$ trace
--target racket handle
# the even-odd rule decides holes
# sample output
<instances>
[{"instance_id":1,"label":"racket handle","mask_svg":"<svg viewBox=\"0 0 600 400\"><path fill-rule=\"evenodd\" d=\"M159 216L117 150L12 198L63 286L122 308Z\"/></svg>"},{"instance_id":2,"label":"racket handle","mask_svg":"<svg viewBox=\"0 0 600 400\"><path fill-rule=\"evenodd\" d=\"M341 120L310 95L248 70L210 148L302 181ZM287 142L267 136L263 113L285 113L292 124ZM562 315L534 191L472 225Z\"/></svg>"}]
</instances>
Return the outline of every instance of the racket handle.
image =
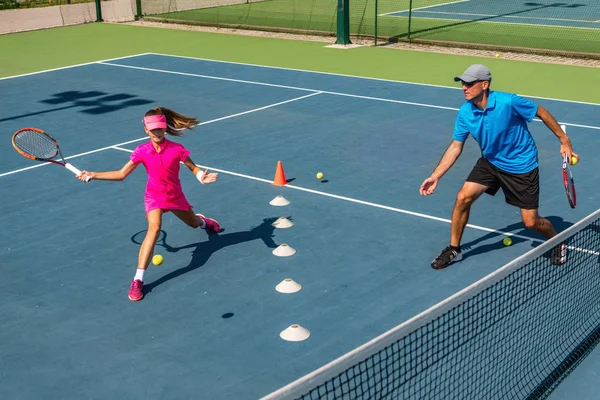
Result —
<instances>
[{"instance_id":1,"label":"racket handle","mask_svg":"<svg viewBox=\"0 0 600 400\"><path fill-rule=\"evenodd\" d=\"M78 175L77 176L81 174L81 171L75 167L71 164L66 162L65 167L76 175ZM85 179L87 183L90 179L89 175L88 177L87 175Z\"/></svg>"}]
</instances>

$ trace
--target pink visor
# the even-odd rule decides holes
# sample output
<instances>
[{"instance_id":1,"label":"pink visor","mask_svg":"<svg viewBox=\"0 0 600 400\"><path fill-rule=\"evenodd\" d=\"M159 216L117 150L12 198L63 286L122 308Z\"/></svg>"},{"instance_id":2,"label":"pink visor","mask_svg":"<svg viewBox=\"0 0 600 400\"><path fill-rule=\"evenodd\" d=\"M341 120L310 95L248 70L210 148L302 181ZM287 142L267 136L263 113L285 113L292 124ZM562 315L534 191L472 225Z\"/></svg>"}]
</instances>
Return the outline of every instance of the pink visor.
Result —
<instances>
[{"instance_id":1,"label":"pink visor","mask_svg":"<svg viewBox=\"0 0 600 400\"><path fill-rule=\"evenodd\" d=\"M148 116L144 117L143 121L147 129L151 130L158 129L166 129L167 127L166 119L164 115L154 115L152 116Z\"/></svg>"}]
</instances>

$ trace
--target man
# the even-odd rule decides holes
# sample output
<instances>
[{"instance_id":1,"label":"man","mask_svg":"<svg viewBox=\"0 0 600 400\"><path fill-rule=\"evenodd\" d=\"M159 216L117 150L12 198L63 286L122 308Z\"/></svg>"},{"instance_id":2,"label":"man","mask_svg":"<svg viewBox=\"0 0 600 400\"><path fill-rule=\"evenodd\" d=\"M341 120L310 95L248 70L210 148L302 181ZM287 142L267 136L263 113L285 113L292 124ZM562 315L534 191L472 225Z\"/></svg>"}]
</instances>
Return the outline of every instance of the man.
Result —
<instances>
[{"instance_id":1,"label":"man","mask_svg":"<svg viewBox=\"0 0 600 400\"><path fill-rule=\"evenodd\" d=\"M560 141L560 152L567 155L569 160L578 154L573 153L571 142L554 117L544 108L517 95L490 90L492 77L488 68L480 64L470 65L463 74L454 78L456 82L460 81L466 101L461 107L456 118L452 141L431 176L424 180L420 188L420 193L425 196L432 194L436 188L440 179L451 167L461 154L465 141L470 133L480 146L482 155L467 178L457 196L452 215L450 243L431 264L433 268L440 269L462 259L460 244L464 229L468 221L470 209L474 201L485 192L493 196L501 187L504 193L506 202L520 208L522 219L526 227L548 238L555 236L556 232L550 221L538 215L539 193L538 159L536 145L528 129L527 122L531 122L537 115ZM552 263L561 264L566 261L566 246L562 243L552 251Z\"/></svg>"}]
</instances>

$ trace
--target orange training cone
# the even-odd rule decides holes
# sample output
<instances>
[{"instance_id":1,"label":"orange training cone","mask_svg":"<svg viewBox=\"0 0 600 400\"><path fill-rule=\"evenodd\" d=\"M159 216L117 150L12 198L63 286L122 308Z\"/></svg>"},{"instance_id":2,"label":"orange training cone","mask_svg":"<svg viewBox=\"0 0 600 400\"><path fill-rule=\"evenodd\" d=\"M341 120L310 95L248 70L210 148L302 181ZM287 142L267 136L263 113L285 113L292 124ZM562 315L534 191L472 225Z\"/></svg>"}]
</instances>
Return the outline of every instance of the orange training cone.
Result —
<instances>
[{"instance_id":1,"label":"orange training cone","mask_svg":"<svg viewBox=\"0 0 600 400\"><path fill-rule=\"evenodd\" d=\"M273 183L273 185L279 186L283 186L287 184L287 182L281 161L278 161L275 175Z\"/></svg>"}]
</instances>

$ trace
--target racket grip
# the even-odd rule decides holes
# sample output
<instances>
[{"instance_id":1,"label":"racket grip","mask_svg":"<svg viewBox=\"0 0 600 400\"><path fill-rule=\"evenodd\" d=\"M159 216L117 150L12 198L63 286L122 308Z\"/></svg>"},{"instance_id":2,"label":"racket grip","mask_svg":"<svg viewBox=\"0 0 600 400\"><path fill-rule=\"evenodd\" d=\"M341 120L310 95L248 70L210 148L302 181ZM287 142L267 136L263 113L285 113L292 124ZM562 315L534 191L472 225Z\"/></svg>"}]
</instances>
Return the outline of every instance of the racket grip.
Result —
<instances>
[{"instance_id":1,"label":"racket grip","mask_svg":"<svg viewBox=\"0 0 600 400\"><path fill-rule=\"evenodd\" d=\"M75 167L71 164L66 162L65 167L76 175L78 175L77 176L81 174L81 171ZM88 177L87 175L85 179L87 183L90 179L89 175Z\"/></svg>"}]
</instances>

